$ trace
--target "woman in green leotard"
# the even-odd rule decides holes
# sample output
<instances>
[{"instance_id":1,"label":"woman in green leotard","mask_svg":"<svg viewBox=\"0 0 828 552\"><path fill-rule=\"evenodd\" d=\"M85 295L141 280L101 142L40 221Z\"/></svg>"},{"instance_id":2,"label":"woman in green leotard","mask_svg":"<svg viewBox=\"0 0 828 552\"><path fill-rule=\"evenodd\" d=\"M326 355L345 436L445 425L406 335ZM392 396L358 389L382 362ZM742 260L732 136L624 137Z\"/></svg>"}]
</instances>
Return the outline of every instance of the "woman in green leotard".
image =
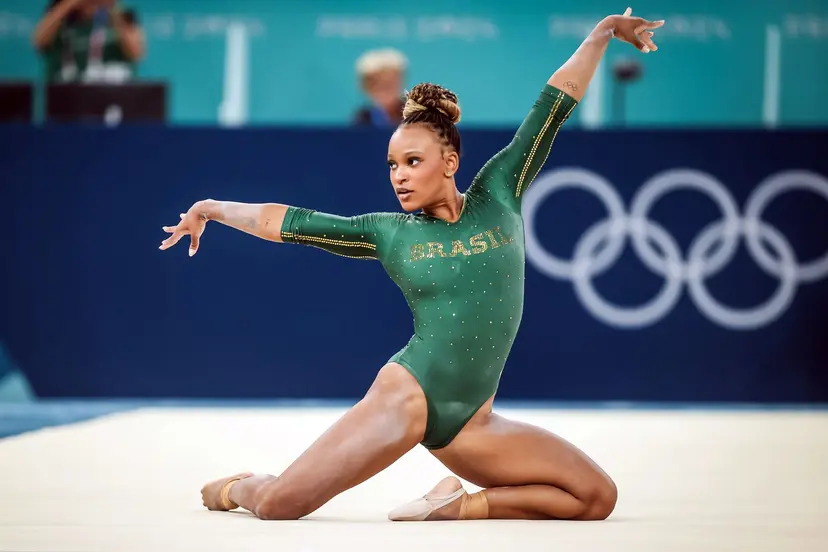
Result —
<instances>
[{"instance_id":1,"label":"woman in green leotard","mask_svg":"<svg viewBox=\"0 0 828 552\"><path fill-rule=\"evenodd\" d=\"M664 24L630 16L630 9L623 15L610 16L601 21L567 62L551 76L511 142L482 168L464 194L457 190L454 178L461 152L458 99L452 92L431 83L417 84L408 95L403 121L390 140L387 156L391 182L405 213L381 213L344 217L281 204L252 204L207 200L195 203L176 226L163 227L170 235L160 246L165 250L190 235L190 256L196 253L207 222L213 220L270 241L311 245L341 256L378 260L403 293L414 316L415 334L382 368L365 396L279 476L242 473L208 483L202 490L203 504L212 511L243 507L263 519L298 519L311 513L338 494L372 477L421 443L454 474L483 488L475 494L466 493L457 477L447 477L424 496L389 513L391 520L490 519L605 519L615 508L617 491L612 479L579 449L547 430L504 418L492 412L492 403L522 315L525 262L521 198L543 165L558 131L581 99L613 35L645 52L656 50L650 31Z\"/></svg>"}]
</instances>

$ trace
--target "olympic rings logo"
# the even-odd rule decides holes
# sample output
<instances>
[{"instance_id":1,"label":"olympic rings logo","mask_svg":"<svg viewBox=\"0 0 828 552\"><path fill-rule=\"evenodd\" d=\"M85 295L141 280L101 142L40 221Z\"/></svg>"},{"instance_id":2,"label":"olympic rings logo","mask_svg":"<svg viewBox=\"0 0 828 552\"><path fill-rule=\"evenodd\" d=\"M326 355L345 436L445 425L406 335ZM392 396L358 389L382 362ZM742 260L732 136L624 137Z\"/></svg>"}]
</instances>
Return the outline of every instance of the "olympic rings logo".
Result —
<instances>
[{"instance_id":1,"label":"olympic rings logo","mask_svg":"<svg viewBox=\"0 0 828 552\"><path fill-rule=\"evenodd\" d=\"M571 281L581 302L591 314L606 323L620 328L640 328L653 324L664 317L679 301L684 283L696 307L710 320L726 328L738 330L756 329L774 321L792 304L798 285L815 281L828 277L828 254L809 262L800 264L790 243L777 229L762 220L763 212L778 195L797 189L815 192L828 200L828 179L817 173L798 170L780 172L765 179L750 196L742 216L728 189L708 173L687 169L670 170L657 174L644 184L634 198L628 214L617 191L602 177L585 169L566 168L545 173L525 192L523 205L527 258L539 271L553 278ZM595 223L578 239L572 260L558 259L543 248L535 232L535 215L542 202L553 192L570 187L585 189L598 197L607 209L608 217ZM778 279L779 283L771 297L755 308L733 309L716 300L707 289L706 280L721 271L735 256L741 236L745 239L747 250L762 270ZM666 194L679 188L688 188L707 194L720 208L723 217L703 228L691 244L685 260L676 241L662 225L647 217L656 201ZM652 300L644 305L627 308L612 304L599 295L592 282L593 278L608 270L623 252L628 236L632 247L645 266L664 279L664 284Z\"/></svg>"}]
</instances>

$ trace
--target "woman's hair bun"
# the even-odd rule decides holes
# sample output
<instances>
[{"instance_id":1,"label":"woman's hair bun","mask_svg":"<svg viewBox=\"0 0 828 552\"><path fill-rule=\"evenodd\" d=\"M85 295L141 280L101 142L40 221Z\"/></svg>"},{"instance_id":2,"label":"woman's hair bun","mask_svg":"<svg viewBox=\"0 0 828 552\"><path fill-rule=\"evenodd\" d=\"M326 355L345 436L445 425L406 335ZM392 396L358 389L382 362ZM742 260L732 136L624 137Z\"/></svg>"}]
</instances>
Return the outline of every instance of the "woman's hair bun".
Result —
<instances>
[{"instance_id":1,"label":"woman's hair bun","mask_svg":"<svg viewBox=\"0 0 828 552\"><path fill-rule=\"evenodd\" d=\"M455 124L459 122L461 117L461 111L458 102L458 96L448 89L432 83L420 83L413 87L413 89L407 93L407 97L403 112L404 120L418 112L432 110L438 112Z\"/></svg>"}]
</instances>

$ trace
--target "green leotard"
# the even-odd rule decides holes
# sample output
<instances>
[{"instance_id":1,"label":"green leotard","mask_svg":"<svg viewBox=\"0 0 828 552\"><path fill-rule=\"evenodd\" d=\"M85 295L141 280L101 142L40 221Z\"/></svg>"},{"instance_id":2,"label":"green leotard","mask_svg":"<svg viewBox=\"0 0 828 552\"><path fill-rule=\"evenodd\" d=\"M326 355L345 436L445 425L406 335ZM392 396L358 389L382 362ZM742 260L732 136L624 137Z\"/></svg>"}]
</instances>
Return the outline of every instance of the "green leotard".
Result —
<instances>
[{"instance_id":1,"label":"green leotard","mask_svg":"<svg viewBox=\"0 0 828 552\"><path fill-rule=\"evenodd\" d=\"M415 332L406 346L389 360L405 367L419 381L428 402L428 424L422 444L431 450L447 446L484 402L496 393L503 369L522 318L525 258L521 197L544 164L558 130L578 103L563 91L546 85L512 141L483 166L466 192L459 220L452 223L423 214L377 213L345 217L290 206L281 229L283 241L311 245L347 257L379 260L387 273L401 289L413 314Z\"/></svg>"}]
</instances>

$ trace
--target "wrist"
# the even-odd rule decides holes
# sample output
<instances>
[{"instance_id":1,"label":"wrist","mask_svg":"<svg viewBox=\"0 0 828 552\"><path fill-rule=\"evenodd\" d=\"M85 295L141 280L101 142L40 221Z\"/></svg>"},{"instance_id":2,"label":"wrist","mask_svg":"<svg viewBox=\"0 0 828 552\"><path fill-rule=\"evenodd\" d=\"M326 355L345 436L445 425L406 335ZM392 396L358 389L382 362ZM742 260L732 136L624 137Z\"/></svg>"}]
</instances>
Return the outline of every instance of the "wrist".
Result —
<instances>
[{"instance_id":1,"label":"wrist","mask_svg":"<svg viewBox=\"0 0 828 552\"><path fill-rule=\"evenodd\" d=\"M207 220L212 220L214 221L219 220L222 214L221 202L210 199L206 199L196 203L196 210L201 216Z\"/></svg>"},{"instance_id":2,"label":"wrist","mask_svg":"<svg viewBox=\"0 0 828 552\"><path fill-rule=\"evenodd\" d=\"M618 15L611 15L606 17L597 24L592 34L596 34L600 36L605 36L611 39L614 35L616 30L618 19Z\"/></svg>"}]
</instances>

